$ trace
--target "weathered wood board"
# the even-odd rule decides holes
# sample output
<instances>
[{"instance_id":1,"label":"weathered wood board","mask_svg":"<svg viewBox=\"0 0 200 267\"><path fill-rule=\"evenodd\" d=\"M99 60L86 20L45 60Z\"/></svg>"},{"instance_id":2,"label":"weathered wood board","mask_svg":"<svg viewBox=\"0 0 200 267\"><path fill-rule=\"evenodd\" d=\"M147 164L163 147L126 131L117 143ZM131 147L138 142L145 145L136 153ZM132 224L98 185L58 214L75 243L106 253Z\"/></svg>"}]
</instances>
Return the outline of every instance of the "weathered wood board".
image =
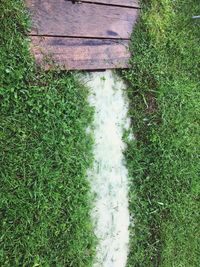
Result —
<instances>
[{"instance_id":1,"label":"weathered wood board","mask_svg":"<svg viewBox=\"0 0 200 267\"><path fill-rule=\"evenodd\" d=\"M33 24L31 35L63 36L72 37L104 38L114 38L129 39L133 26L137 18L137 10L117 7L113 6L106 6L86 3L78 4L73 4L69 1L57 0L44 1L32 0L28 0L29 7L32 14Z\"/></svg>"},{"instance_id":2,"label":"weathered wood board","mask_svg":"<svg viewBox=\"0 0 200 267\"><path fill-rule=\"evenodd\" d=\"M84 0L79 4L74 4L68 0L25 0L31 15L32 21L32 28L29 34L32 41L31 47L37 63L41 65L46 69L52 68L53 64L48 63L45 59L51 57L52 61L63 69L98 69L121 68L127 68L130 55L128 49L128 42L137 19L139 10L137 7L138 4L136 0Z\"/></svg>"},{"instance_id":3,"label":"weathered wood board","mask_svg":"<svg viewBox=\"0 0 200 267\"><path fill-rule=\"evenodd\" d=\"M117 40L109 39L105 40L97 39L70 38L54 37L44 37L32 36L33 53L34 53L37 63L41 65L43 64L45 69L52 69L52 63L59 64L60 69L68 69L72 70L75 69L79 70L86 69L84 70L123 68L128 67L129 54L128 49L128 40Z\"/></svg>"}]
</instances>

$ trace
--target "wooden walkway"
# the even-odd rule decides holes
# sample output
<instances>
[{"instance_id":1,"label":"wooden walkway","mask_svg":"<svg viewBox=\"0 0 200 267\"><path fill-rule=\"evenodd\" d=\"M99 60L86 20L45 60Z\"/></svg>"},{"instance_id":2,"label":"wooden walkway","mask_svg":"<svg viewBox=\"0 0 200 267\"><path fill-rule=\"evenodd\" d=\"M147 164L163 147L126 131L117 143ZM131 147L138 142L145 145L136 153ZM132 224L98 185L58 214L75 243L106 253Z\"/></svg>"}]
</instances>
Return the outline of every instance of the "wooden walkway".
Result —
<instances>
[{"instance_id":1,"label":"wooden walkway","mask_svg":"<svg viewBox=\"0 0 200 267\"><path fill-rule=\"evenodd\" d=\"M25 0L31 15L32 21L32 28L29 34L32 42L31 49L35 57L38 64L42 65L46 70L53 66L52 62L63 69L71 70L75 69L80 70L90 70L120 68L127 68L130 55L128 51L128 45L132 31L137 19L139 11L138 0L81 0L81 3L77 3L73 4L71 0Z\"/></svg>"}]
</instances>

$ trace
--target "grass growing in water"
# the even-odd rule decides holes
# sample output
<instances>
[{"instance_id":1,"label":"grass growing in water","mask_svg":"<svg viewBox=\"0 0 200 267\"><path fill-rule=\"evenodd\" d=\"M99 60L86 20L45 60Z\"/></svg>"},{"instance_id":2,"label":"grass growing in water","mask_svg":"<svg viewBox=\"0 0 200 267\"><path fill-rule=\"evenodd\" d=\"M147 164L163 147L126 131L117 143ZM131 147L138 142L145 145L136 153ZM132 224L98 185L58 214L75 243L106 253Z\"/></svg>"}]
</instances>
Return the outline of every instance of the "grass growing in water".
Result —
<instances>
[{"instance_id":1,"label":"grass growing in water","mask_svg":"<svg viewBox=\"0 0 200 267\"><path fill-rule=\"evenodd\" d=\"M3 0L0 9L1 26L0 31L0 175L1 179L0 194L0 266L10 267L29 266L91 266L94 252L94 240L92 227L89 214L90 206L89 186L86 180L86 171L92 160L90 137L84 133L92 118L92 111L87 102L87 90L78 84L71 73L45 73L36 69L28 51L28 42L25 37L28 21L22 1Z\"/></svg>"},{"instance_id":2,"label":"grass growing in water","mask_svg":"<svg viewBox=\"0 0 200 267\"><path fill-rule=\"evenodd\" d=\"M200 49L199 45L200 29L200 20L193 21L191 17L200 13L200 2L192 0L178 0L174 1L162 0L152 0L150 1L142 1L142 7L141 18L136 30L133 35L131 50L134 54L131 63L131 69L123 74L129 82L130 114L133 121L132 126L136 137L136 141L131 142L127 151L127 159L131 178L130 207L134 220L135 225L131 233L131 249L128 266L143 267L158 266L195 267L199 266L200 260L199 252L200 220L199 216L200 204L199 168L200 164L198 154L200 147L199 136L200 128L199 124L200 104L199 67Z\"/></svg>"}]
</instances>

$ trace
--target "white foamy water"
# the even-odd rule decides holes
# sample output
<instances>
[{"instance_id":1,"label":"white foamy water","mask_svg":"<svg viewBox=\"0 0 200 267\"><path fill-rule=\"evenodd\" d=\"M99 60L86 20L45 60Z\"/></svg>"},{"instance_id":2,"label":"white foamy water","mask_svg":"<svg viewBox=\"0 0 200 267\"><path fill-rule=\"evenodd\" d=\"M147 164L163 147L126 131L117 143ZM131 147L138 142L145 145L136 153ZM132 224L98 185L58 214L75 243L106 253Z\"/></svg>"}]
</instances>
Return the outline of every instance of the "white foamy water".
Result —
<instances>
[{"instance_id":1,"label":"white foamy water","mask_svg":"<svg viewBox=\"0 0 200 267\"><path fill-rule=\"evenodd\" d=\"M94 147L94 154L95 162L93 168L88 173L88 178L91 184L92 190L95 196L95 201L92 213L92 217L95 223L95 234L98 239L97 253L94 267L125 267L128 253L129 235L128 187L128 173L124 163L124 158L123 153L125 145L122 139L124 129L129 129L130 122L127 116L128 107L124 92L126 88L125 84L111 71L96 72L85 75L84 81L90 89L89 103L95 108L94 131L95 144Z\"/></svg>"}]
</instances>

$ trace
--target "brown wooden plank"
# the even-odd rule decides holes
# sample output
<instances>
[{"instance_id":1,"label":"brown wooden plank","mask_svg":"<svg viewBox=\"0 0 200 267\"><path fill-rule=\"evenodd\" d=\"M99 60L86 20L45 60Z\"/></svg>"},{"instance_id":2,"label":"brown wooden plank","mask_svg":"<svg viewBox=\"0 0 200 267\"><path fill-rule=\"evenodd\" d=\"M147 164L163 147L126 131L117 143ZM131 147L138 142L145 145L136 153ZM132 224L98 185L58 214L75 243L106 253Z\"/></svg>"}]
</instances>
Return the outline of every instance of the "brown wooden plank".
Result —
<instances>
[{"instance_id":1,"label":"brown wooden plank","mask_svg":"<svg viewBox=\"0 0 200 267\"><path fill-rule=\"evenodd\" d=\"M31 38L32 42L31 49L36 59L36 62L47 70L55 67L50 62L54 61L54 64L58 64L61 69L74 70L72 69L81 70L107 69L118 68L127 68L130 55L128 49L128 41L122 41L110 39L111 40L89 39L70 38L50 37L42 37L32 36Z\"/></svg>"},{"instance_id":2,"label":"brown wooden plank","mask_svg":"<svg viewBox=\"0 0 200 267\"><path fill-rule=\"evenodd\" d=\"M113 6L101 5L84 3L80 4L72 4L71 2L63 0L43 0L45 1L37 0L26 0L28 7L31 10L33 26L30 34L35 35L58 36L76 37L99 38L120 39L118 38L127 39L131 36L132 30L137 18L138 10L131 8L124 8Z\"/></svg>"},{"instance_id":3,"label":"brown wooden plank","mask_svg":"<svg viewBox=\"0 0 200 267\"><path fill-rule=\"evenodd\" d=\"M128 7L139 8L139 1L137 0L79 0L82 2L97 3L109 5L114 5ZM70 1L72 0L67 0Z\"/></svg>"}]
</instances>

